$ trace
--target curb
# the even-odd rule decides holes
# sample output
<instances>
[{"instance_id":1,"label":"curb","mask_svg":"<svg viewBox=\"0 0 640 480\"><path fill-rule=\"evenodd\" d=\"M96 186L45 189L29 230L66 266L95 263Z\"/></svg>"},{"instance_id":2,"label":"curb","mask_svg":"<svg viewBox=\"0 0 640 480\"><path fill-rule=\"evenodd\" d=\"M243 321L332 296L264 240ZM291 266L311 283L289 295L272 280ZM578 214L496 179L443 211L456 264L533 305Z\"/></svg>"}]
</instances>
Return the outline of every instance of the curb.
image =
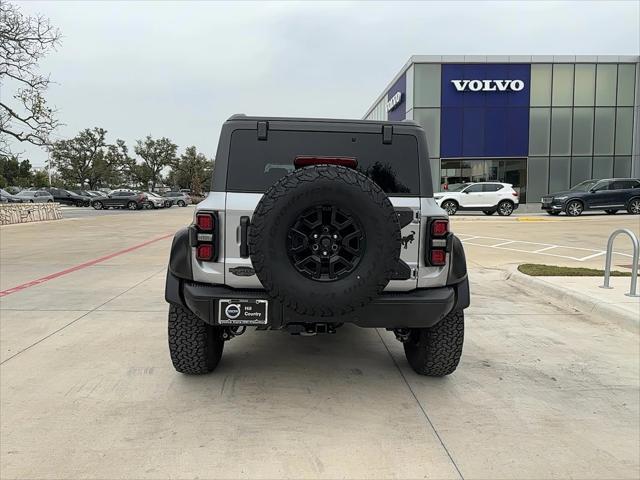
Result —
<instances>
[{"instance_id":1,"label":"curb","mask_svg":"<svg viewBox=\"0 0 640 480\"><path fill-rule=\"evenodd\" d=\"M603 302L592 298L584 294L564 289L539 278L524 274L517 270L517 266L510 268L506 275L506 279L511 282L527 288L533 289L538 293L549 297L564 306L569 306L581 312L601 320L604 319L616 324L622 328L637 333L640 331L640 320L634 313L613 304Z\"/></svg>"}]
</instances>

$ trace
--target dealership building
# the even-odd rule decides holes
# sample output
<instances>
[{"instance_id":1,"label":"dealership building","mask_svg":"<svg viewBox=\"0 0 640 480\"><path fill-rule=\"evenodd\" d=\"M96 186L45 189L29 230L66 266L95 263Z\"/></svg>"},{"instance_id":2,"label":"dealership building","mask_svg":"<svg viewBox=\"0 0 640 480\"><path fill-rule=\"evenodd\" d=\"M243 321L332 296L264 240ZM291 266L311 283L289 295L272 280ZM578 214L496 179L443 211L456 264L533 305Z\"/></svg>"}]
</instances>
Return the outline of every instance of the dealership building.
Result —
<instances>
[{"instance_id":1,"label":"dealership building","mask_svg":"<svg viewBox=\"0 0 640 480\"><path fill-rule=\"evenodd\" d=\"M520 192L521 202L538 202L543 194L564 190L587 179L596 178L640 176L640 56L412 56L363 117L374 120L412 120L423 126L427 134L434 189L441 190L452 184L470 181L497 181L511 183Z\"/></svg>"}]
</instances>

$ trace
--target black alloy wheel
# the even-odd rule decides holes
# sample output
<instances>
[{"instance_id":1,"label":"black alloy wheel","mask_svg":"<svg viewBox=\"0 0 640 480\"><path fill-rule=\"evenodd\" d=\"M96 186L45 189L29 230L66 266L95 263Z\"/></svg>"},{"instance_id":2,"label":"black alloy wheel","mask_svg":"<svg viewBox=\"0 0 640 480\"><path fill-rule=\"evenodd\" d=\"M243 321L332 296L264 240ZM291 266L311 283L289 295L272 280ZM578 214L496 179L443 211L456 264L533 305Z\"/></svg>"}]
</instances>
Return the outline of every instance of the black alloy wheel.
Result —
<instances>
[{"instance_id":1,"label":"black alloy wheel","mask_svg":"<svg viewBox=\"0 0 640 480\"><path fill-rule=\"evenodd\" d=\"M310 208L304 211L290 228L287 237L287 250L291 261L295 269L306 278L319 281L333 281L343 278L354 270L361 260L365 247L365 237L364 230L358 219L349 212L332 205L324 205Z\"/></svg>"},{"instance_id":2,"label":"black alloy wheel","mask_svg":"<svg viewBox=\"0 0 640 480\"><path fill-rule=\"evenodd\" d=\"M455 215L458 209L458 206L456 202L450 200L446 200L441 206L441 208L445 210L448 215Z\"/></svg>"},{"instance_id":3,"label":"black alloy wheel","mask_svg":"<svg viewBox=\"0 0 640 480\"><path fill-rule=\"evenodd\" d=\"M498 206L498 214L501 216L510 216L514 210L514 206L512 202L508 201L502 201Z\"/></svg>"}]
</instances>

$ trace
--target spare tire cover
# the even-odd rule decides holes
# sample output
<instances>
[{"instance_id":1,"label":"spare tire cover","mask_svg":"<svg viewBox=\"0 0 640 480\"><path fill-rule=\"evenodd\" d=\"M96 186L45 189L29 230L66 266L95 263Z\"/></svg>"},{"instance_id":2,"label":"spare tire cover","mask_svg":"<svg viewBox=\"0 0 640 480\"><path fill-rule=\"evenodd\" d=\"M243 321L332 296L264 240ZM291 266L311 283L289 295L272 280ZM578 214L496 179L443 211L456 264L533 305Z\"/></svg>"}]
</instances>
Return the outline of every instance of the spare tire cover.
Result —
<instances>
[{"instance_id":1,"label":"spare tire cover","mask_svg":"<svg viewBox=\"0 0 640 480\"><path fill-rule=\"evenodd\" d=\"M317 165L296 170L283 177L266 192L258 204L252 217L249 232L250 257L257 276L269 295L300 314L326 316L343 315L369 303L385 288L397 267L400 254L401 238L399 224L392 204L380 187L366 176L352 169L333 165Z\"/></svg>"}]
</instances>

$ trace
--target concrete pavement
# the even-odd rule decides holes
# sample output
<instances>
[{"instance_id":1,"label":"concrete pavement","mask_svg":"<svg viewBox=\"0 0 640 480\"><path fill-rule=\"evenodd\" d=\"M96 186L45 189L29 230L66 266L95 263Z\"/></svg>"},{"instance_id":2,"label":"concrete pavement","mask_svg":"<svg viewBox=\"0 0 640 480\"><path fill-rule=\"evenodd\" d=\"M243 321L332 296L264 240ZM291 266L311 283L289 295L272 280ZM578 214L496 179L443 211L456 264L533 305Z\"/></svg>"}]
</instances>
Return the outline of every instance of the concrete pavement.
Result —
<instances>
[{"instance_id":1,"label":"concrete pavement","mask_svg":"<svg viewBox=\"0 0 640 480\"><path fill-rule=\"evenodd\" d=\"M417 377L407 365L400 345L389 332L345 326L334 335L295 337L277 332L249 332L227 343L221 365L213 375L186 378L172 370L166 344L166 305L163 299L163 285L170 237L0 298L0 478L569 478L637 478L640 473L639 336L609 323L551 303L527 289L504 282L499 259L487 258L485 247L466 247L471 270L472 306L467 312L465 351L458 371L446 379ZM0 284L6 289L160 237L191 221L191 208L58 221L45 226L25 225L0 229ZM575 224L571 228L560 241L575 235ZM475 230L495 227L484 223Z\"/></svg>"}]
</instances>

